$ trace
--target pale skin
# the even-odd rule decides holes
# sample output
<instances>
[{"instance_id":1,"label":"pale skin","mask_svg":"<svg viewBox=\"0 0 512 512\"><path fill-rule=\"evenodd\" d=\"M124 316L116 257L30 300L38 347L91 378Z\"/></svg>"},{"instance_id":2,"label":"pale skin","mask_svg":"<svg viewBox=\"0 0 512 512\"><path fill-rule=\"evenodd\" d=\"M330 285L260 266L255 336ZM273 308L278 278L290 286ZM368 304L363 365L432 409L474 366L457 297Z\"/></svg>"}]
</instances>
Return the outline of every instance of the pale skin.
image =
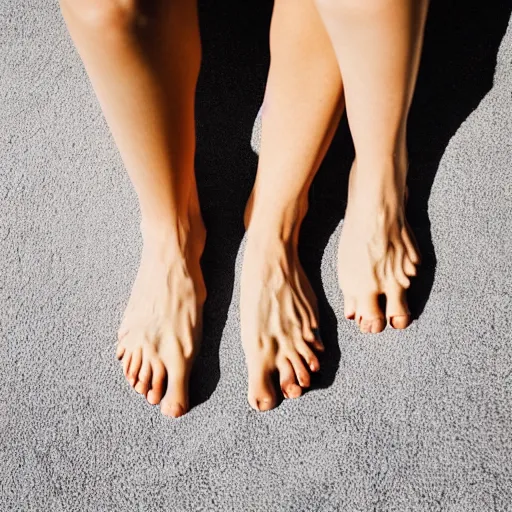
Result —
<instances>
[{"instance_id":1,"label":"pale skin","mask_svg":"<svg viewBox=\"0 0 512 512\"><path fill-rule=\"evenodd\" d=\"M270 37L271 61L263 108L262 140L256 182L245 212L247 239L241 283L242 342L248 367L248 401L254 409L265 411L276 406L278 390L273 388L271 374L278 372L281 391L285 398L297 398L310 383L310 373L320 369L317 353L324 349L320 339L316 298L300 263L297 248L300 226L306 213L308 189L328 147L345 106L357 154L350 176L349 199L339 250L339 283L344 296L346 318L356 319L362 332L381 332L388 321L394 328L405 328L410 321L405 294L420 258L404 216L405 181L407 169L405 127L418 66L427 3L419 0L368 0L363 8L358 0L275 0ZM143 248L140 266L118 334L117 354L129 383L168 416L179 417L189 410L188 386L191 367L200 345L202 309L206 293L199 263L206 235L200 212L194 173L195 130L194 125L194 97L201 56L196 4L190 0L61 0L61 8L71 35L83 61L139 199ZM386 312L378 308L377 296L386 294Z\"/></svg>"}]
</instances>

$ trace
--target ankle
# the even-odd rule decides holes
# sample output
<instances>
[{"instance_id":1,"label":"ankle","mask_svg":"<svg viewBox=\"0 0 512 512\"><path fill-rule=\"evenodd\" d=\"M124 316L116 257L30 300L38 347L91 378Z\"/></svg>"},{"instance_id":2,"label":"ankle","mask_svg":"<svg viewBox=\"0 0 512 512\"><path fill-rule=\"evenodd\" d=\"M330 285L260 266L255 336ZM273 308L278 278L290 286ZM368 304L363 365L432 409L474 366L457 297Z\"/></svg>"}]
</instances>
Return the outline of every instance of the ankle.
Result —
<instances>
[{"instance_id":1,"label":"ankle","mask_svg":"<svg viewBox=\"0 0 512 512\"><path fill-rule=\"evenodd\" d=\"M256 210L252 213L251 220L247 228L247 234L248 240L256 241L260 244L269 244L276 243L287 244L292 242L297 236L303 218L295 208L291 208L281 212L259 212Z\"/></svg>"},{"instance_id":2,"label":"ankle","mask_svg":"<svg viewBox=\"0 0 512 512\"><path fill-rule=\"evenodd\" d=\"M253 192L248 203L245 214L245 222L248 235L260 238L270 237L288 240L300 226L307 212L307 194L289 201L264 201L257 194Z\"/></svg>"},{"instance_id":3,"label":"ankle","mask_svg":"<svg viewBox=\"0 0 512 512\"><path fill-rule=\"evenodd\" d=\"M190 222L186 216L183 218L160 218L158 219L143 217L140 223L140 231L145 246L168 247L170 251L183 252L190 232Z\"/></svg>"}]
</instances>

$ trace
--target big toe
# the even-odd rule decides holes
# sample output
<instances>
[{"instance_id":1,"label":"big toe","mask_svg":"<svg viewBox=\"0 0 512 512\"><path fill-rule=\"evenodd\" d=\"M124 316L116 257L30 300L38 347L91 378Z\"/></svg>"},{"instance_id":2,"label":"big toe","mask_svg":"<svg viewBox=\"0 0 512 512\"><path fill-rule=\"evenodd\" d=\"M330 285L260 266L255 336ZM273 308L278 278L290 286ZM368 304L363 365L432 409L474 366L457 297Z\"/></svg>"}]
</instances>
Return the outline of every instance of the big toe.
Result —
<instances>
[{"instance_id":1,"label":"big toe","mask_svg":"<svg viewBox=\"0 0 512 512\"><path fill-rule=\"evenodd\" d=\"M160 404L161 411L164 415L176 418L185 414L188 410L188 376L184 373L177 375L172 369L168 369L169 374L166 392Z\"/></svg>"},{"instance_id":2,"label":"big toe","mask_svg":"<svg viewBox=\"0 0 512 512\"><path fill-rule=\"evenodd\" d=\"M386 313L390 326L396 329L404 329L410 324L410 314L406 299L406 291L403 289L396 289L386 295Z\"/></svg>"},{"instance_id":3,"label":"big toe","mask_svg":"<svg viewBox=\"0 0 512 512\"><path fill-rule=\"evenodd\" d=\"M248 370L249 375L248 390L248 400L252 408L259 411L266 411L271 409L275 406L276 402L275 392L271 377L272 372L263 363L250 363Z\"/></svg>"}]
</instances>

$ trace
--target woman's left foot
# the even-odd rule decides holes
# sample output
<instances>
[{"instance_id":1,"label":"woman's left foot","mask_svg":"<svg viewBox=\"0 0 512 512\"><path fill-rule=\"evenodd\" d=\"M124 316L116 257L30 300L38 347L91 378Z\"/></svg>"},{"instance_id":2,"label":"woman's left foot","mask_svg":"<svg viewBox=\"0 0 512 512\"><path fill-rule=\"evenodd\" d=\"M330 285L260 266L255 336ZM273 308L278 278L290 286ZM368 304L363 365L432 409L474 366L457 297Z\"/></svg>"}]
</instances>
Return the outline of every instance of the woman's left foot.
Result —
<instances>
[{"instance_id":1,"label":"woman's left foot","mask_svg":"<svg viewBox=\"0 0 512 512\"><path fill-rule=\"evenodd\" d=\"M403 157L401 162L392 161L375 166L354 162L350 175L348 204L339 245L338 258L338 270L339 284L344 296L346 319L355 319L363 333L378 333L384 329L387 321L393 328L402 329L410 324L410 314L406 299L406 290L410 285L410 277L416 275L416 267L420 261L419 252L405 217L405 206L407 158ZM377 299L383 294L386 298L386 312L381 310Z\"/></svg>"}]
</instances>

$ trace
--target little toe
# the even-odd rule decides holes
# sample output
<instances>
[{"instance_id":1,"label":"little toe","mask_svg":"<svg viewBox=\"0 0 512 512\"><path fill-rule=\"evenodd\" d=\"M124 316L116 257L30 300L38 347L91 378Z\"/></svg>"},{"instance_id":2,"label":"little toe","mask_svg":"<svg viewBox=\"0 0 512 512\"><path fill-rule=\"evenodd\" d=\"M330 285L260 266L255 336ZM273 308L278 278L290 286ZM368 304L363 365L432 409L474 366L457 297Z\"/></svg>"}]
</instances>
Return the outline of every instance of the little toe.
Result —
<instances>
[{"instance_id":1,"label":"little toe","mask_svg":"<svg viewBox=\"0 0 512 512\"><path fill-rule=\"evenodd\" d=\"M402 231L402 239L406 248L406 252L411 261L415 265L419 265L421 262L421 256L417 248L418 247L411 230L407 223L404 227Z\"/></svg>"},{"instance_id":2,"label":"little toe","mask_svg":"<svg viewBox=\"0 0 512 512\"><path fill-rule=\"evenodd\" d=\"M272 409L275 405L276 401L275 392L272 382L271 376L271 372L263 362L256 362L252 361L248 367L248 401L253 409L261 411L266 411Z\"/></svg>"},{"instance_id":3,"label":"little toe","mask_svg":"<svg viewBox=\"0 0 512 512\"><path fill-rule=\"evenodd\" d=\"M126 351L123 356L122 362L123 366L123 373L126 379L127 377L128 379L128 371L130 366L132 354L131 352Z\"/></svg>"},{"instance_id":4,"label":"little toe","mask_svg":"<svg viewBox=\"0 0 512 512\"><path fill-rule=\"evenodd\" d=\"M282 391L285 398L298 398L302 393L302 388L297 384L296 379L295 372L289 360L285 359L279 363L278 366L280 385Z\"/></svg>"},{"instance_id":5,"label":"little toe","mask_svg":"<svg viewBox=\"0 0 512 512\"><path fill-rule=\"evenodd\" d=\"M344 314L345 318L349 320L353 320L355 319L356 311L356 302L354 298L350 297L344 297Z\"/></svg>"},{"instance_id":6,"label":"little toe","mask_svg":"<svg viewBox=\"0 0 512 512\"><path fill-rule=\"evenodd\" d=\"M148 392L147 397L148 402L153 405L156 405L160 403L163 393L164 383L166 375L165 368L163 364L160 360L152 361L152 375L151 388Z\"/></svg>"},{"instance_id":7,"label":"little toe","mask_svg":"<svg viewBox=\"0 0 512 512\"><path fill-rule=\"evenodd\" d=\"M317 320L319 316L318 301L313 289L304 271L301 266L299 266L300 282L301 286L298 288L302 291L301 295L302 299L306 305L309 313L309 322L312 328L314 329L318 327L318 322Z\"/></svg>"},{"instance_id":8,"label":"little toe","mask_svg":"<svg viewBox=\"0 0 512 512\"><path fill-rule=\"evenodd\" d=\"M309 322L309 321L310 320L302 318L302 336L307 342L311 343L315 343L319 341L315 332L317 330L313 328Z\"/></svg>"},{"instance_id":9,"label":"little toe","mask_svg":"<svg viewBox=\"0 0 512 512\"><path fill-rule=\"evenodd\" d=\"M410 284L410 278L406 275L405 270L404 260L407 254L402 250L398 249L395 254L394 265L393 271L395 278L400 285L404 288L409 288Z\"/></svg>"},{"instance_id":10,"label":"little toe","mask_svg":"<svg viewBox=\"0 0 512 512\"><path fill-rule=\"evenodd\" d=\"M320 352L324 352L325 348L321 339L320 332L319 328L314 328L308 327L307 329L303 329L303 336L298 338L301 343L304 341L307 345L308 344L316 350Z\"/></svg>"},{"instance_id":11,"label":"little toe","mask_svg":"<svg viewBox=\"0 0 512 512\"><path fill-rule=\"evenodd\" d=\"M132 354L130 365L127 372L127 379L132 386L136 384L138 379L138 375L142 364L142 349L139 347L134 350Z\"/></svg>"},{"instance_id":12,"label":"little toe","mask_svg":"<svg viewBox=\"0 0 512 512\"><path fill-rule=\"evenodd\" d=\"M123 345L119 343L117 346L116 351L116 358L119 360L121 360L126 350L126 349Z\"/></svg>"},{"instance_id":13,"label":"little toe","mask_svg":"<svg viewBox=\"0 0 512 512\"><path fill-rule=\"evenodd\" d=\"M314 339L311 341L307 340L311 345L314 349L320 352L324 352L325 348L324 344L322 340L321 333L319 328L314 328L313 331Z\"/></svg>"},{"instance_id":14,"label":"little toe","mask_svg":"<svg viewBox=\"0 0 512 512\"><path fill-rule=\"evenodd\" d=\"M417 272L416 266L413 263L407 253L404 257L403 266L404 272L407 276L412 277L416 276Z\"/></svg>"}]
</instances>

